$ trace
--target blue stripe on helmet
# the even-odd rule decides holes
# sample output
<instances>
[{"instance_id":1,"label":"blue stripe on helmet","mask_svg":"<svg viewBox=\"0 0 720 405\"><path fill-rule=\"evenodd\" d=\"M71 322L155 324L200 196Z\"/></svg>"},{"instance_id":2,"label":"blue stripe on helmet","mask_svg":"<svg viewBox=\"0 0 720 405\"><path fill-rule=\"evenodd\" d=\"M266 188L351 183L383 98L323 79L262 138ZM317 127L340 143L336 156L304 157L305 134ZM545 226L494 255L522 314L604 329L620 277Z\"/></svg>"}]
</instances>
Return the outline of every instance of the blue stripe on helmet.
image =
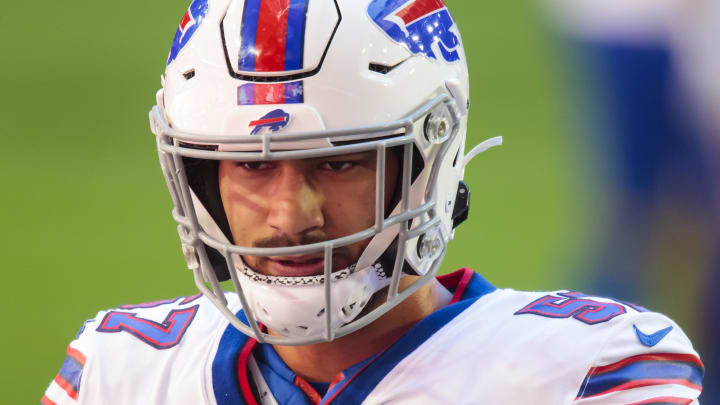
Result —
<instances>
[{"instance_id":1,"label":"blue stripe on helmet","mask_svg":"<svg viewBox=\"0 0 720 405\"><path fill-rule=\"evenodd\" d=\"M286 45L284 67L285 71L301 69L303 65L304 41L307 9L309 0L290 0L290 6L288 14L288 18L286 34Z\"/></svg>"},{"instance_id":2,"label":"blue stripe on helmet","mask_svg":"<svg viewBox=\"0 0 720 405\"><path fill-rule=\"evenodd\" d=\"M255 67L255 56L256 36L258 23L258 19L261 0L247 0L244 6L241 31L241 42L240 55L238 63L239 70L244 71L253 71Z\"/></svg>"}]
</instances>

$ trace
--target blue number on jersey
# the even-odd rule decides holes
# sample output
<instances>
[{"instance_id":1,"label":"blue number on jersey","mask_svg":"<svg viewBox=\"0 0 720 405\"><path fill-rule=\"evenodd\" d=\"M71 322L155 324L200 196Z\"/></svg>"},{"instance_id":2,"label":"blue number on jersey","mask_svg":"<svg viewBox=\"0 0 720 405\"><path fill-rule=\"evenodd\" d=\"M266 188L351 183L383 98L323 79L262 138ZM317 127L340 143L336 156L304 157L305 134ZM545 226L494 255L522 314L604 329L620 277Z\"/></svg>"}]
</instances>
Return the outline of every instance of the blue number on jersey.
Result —
<instances>
[{"instance_id":1,"label":"blue number on jersey","mask_svg":"<svg viewBox=\"0 0 720 405\"><path fill-rule=\"evenodd\" d=\"M596 301L588 298L583 294L577 292L561 293L558 296L548 295L538 299L528 305L514 314L533 314L553 318L568 318L572 317L587 324L592 325L608 321L619 315L626 313L625 307L619 304Z\"/></svg>"},{"instance_id":2,"label":"blue number on jersey","mask_svg":"<svg viewBox=\"0 0 720 405\"><path fill-rule=\"evenodd\" d=\"M181 340L185 332L191 323L198 309L199 305L187 308L171 310L163 322L159 323L139 317L135 313L115 311L108 312L96 331L108 333L126 331L133 335L144 342L158 349L167 349L176 346Z\"/></svg>"}]
</instances>

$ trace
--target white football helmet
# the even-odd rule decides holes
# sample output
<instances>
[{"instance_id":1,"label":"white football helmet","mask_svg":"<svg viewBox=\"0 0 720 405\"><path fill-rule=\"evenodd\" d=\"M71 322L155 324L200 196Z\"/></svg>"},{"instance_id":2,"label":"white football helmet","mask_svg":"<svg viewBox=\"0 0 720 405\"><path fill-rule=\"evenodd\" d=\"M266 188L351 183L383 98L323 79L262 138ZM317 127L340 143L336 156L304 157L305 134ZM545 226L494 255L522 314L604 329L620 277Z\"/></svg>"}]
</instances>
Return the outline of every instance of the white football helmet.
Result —
<instances>
[{"instance_id":1,"label":"white football helmet","mask_svg":"<svg viewBox=\"0 0 720 405\"><path fill-rule=\"evenodd\" d=\"M465 55L457 26L441 0L194 0L182 19L172 45L156 106L150 112L151 129L156 136L161 165L175 206L173 211L185 257L199 288L239 330L265 343L296 345L328 341L357 330L378 318L435 276L455 226L467 216L469 193L462 180L465 164L478 153L502 141L497 137L464 154L469 88ZM376 174L375 222L361 232L307 245L267 248L234 245L219 194L217 169L219 160L254 161L300 159L376 150L378 174L385 173L385 150L401 147L402 165L392 209L385 211L385 177ZM244 263L243 256L285 256L324 253L324 274L305 277L276 277L260 274ZM357 262L348 268L333 271L332 250L364 240L370 240ZM236 314L229 309L220 281L231 280L244 310ZM398 293L398 282L405 273L422 276L409 287ZM367 307L375 292L388 287L385 302ZM282 336L266 334L261 323Z\"/></svg>"}]
</instances>

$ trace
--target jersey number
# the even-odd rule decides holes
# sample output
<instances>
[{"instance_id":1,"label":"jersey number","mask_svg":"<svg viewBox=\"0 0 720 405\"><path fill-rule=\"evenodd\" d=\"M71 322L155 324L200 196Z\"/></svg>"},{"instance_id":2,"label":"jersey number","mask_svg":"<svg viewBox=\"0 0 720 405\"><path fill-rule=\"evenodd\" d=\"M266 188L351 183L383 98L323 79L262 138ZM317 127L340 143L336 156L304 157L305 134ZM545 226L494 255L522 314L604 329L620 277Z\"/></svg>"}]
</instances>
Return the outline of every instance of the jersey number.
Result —
<instances>
[{"instance_id":1,"label":"jersey number","mask_svg":"<svg viewBox=\"0 0 720 405\"><path fill-rule=\"evenodd\" d=\"M111 311L107 313L97 330L99 332L104 332L108 333L126 331L133 335L144 342L158 349L167 349L173 347L179 343L187 329L191 323L198 309L199 304L189 308L177 309L170 311L164 321L160 323L147 319L139 317L133 313L127 312Z\"/></svg>"},{"instance_id":2,"label":"jersey number","mask_svg":"<svg viewBox=\"0 0 720 405\"><path fill-rule=\"evenodd\" d=\"M580 293L574 292L568 293L559 293L560 297L551 295L545 296L531 303L522 309L516 312L515 315L524 314L533 314L553 318L568 318L572 317L584 323L592 325L608 321L619 315L626 313L625 307L619 304L595 301Z\"/></svg>"}]
</instances>

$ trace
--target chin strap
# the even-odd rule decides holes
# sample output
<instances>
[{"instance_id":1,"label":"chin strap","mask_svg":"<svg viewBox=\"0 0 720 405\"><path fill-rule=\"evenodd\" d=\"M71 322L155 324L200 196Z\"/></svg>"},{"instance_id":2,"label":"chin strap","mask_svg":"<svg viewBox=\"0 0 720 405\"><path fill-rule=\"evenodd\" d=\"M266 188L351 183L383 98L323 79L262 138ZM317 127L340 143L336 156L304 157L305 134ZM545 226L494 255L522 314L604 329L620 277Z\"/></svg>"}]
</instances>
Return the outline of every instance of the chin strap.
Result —
<instances>
[{"instance_id":1,"label":"chin strap","mask_svg":"<svg viewBox=\"0 0 720 405\"><path fill-rule=\"evenodd\" d=\"M477 145L468 153L464 157L462 163L462 168L464 169L474 157L483 152L484 152L493 147L502 145L503 141L503 136L498 136L486 140Z\"/></svg>"}]
</instances>

